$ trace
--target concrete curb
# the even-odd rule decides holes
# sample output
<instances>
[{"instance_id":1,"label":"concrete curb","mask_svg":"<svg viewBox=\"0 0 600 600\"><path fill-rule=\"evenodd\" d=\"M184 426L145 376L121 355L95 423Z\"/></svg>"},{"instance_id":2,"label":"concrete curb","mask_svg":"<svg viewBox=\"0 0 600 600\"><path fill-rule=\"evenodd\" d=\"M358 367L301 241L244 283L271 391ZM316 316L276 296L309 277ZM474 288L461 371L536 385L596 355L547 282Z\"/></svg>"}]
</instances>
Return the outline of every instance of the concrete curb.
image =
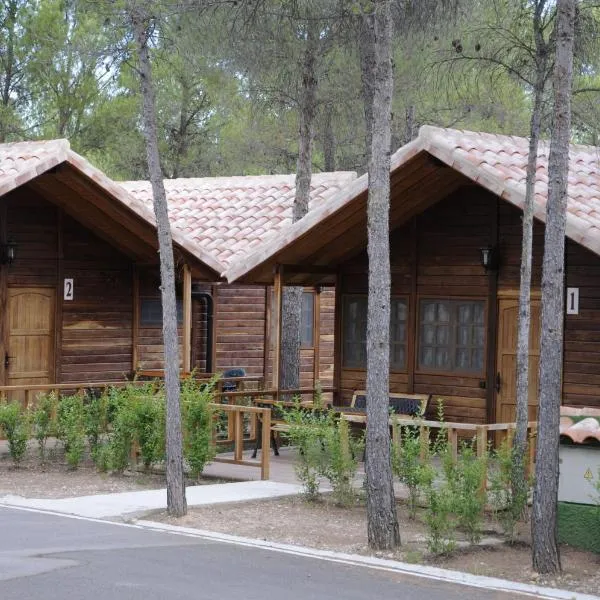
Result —
<instances>
[{"instance_id":1,"label":"concrete curb","mask_svg":"<svg viewBox=\"0 0 600 600\"><path fill-rule=\"evenodd\" d=\"M473 575L468 573L435 567L413 564L387 559L350 554L266 541L197 529L154 522L140 519L135 521L135 525L146 529L199 538L225 543L245 546L311 558L316 558L343 564L393 572L411 576L499 592L513 593L551 600L600 600L599 596L511 581L492 577Z\"/></svg>"}]
</instances>

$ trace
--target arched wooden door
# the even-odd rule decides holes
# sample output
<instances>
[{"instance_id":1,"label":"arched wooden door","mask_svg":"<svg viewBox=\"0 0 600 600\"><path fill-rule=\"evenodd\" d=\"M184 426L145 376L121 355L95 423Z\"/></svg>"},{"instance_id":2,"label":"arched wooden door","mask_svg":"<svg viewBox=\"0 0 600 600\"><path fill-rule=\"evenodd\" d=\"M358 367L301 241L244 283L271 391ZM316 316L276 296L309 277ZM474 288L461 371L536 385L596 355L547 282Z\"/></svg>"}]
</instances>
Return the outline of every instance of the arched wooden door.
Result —
<instances>
[{"instance_id":1,"label":"arched wooden door","mask_svg":"<svg viewBox=\"0 0 600 600\"><path fill-rule=\"evenodd\" d=\"M7 316L8 336L5 360L7 385L23 385L52 383L54 378L54 338L55 290L51 288L8 288Z\"/></svg>"},{"instance_id":2,"label":"arched wooden door","mask_svg":"<svg viewBox=\"0 0 600 600\"><path fill-rule=\"evenodd\" d=\"M514 422L516 413L516 359L518 320L518 298L499 298L498 323L498 339L497 372L496 421L502 423ZM540 352L540 304L538 299L531 301L531 321L529 347L529 420L537 420L538 388L538 368Z\"/></svg>"}]
</instances>

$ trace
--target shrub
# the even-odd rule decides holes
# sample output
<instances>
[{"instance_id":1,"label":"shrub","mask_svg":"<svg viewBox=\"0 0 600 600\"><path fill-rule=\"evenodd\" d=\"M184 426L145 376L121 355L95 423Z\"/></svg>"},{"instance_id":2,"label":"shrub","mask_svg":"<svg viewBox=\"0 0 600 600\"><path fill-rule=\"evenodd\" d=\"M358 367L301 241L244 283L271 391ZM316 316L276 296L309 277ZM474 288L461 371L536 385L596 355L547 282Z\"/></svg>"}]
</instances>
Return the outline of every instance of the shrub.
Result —
<instances>
[{"instance_id":1,"label":"shrub","mask_svg":"<svg viewBox=\"0 0 600 600\"><path fill-rule=\"evenodd\" d=\"M443 485L437 489L433 484L428 487L426 492L427 506L424 519L428 529L428 533L426 542L429 552L436 554L446 554L452 551L456 546L455 534L456 526L456 521L453 515L453 499L447 486Z\"/></svg>"},{"instance_id":2,"label":"shrub","mask_svg":"<svg viewBox=\"0 0 600 600\"><path fill-rule=\"evenodd\" d=\"M490 499L496 518L510 542L514 542L516 534L516 526L526 510L528 493L527 488L514 495L513 491L512 478L514 462L514 455L512 447L507 437L493 455L495 468L490 473Z\"/></svg>"},{"instance_id":3,"label":"shrub","mask_svg":"<svg viewBox=\"0 0 600 600\"><path fill-rule=\"evenodd\" d=\"M38 445L38 449L41 461L44 462L46 457L46 449L48 438L54 434L56 425L55 420L55 415L57 408L58 399L55 392L52 392L38 396L37 402L35 407L31 413L31 422L33 430L33 435L37 441Z\"/></svg>"},{"instance_id":4,"label":"shrub","mask_svg":"<svg viewBox=\"0 0 600 600\"><path fill-rule=\"evenodd\" d=\"M68 463L72 468L76 468L83 458L85 447L85 436L83 398L77 394L72 396L62 396L59 401L57 411L57 436L62 443L65 451L65 456Z\"/></svg>"},{"instance_id":5,"label":"shrub","mask_svg":"<svg viewBox=\"0 0 600 600\"><path fill-rule=\"evenodd\" d=\"M132 406L134 415L134 437L138 444L144 468L148 470L152 464L164 459L165 449L165 403L163 395L153 393L149 390L143 389L134 395Z\"/></svg>"},{"instance_id":6,"label":"shrub","mask_svg":"<svg viewBox=\"0 0 600 600\"><path fill-rule=\"evenodd\" d=\"M319 411L308 411L302 408L298 401L296 407L283 411L284 421L291 427L287 435L291 442L298 450L295 466L296 474L303 487L305 496L308 500L313 501L319 497L319 476L326 471L326 453L324 449L327 428L331 426L332 414Z\"/></svg>"},{"instance_id":7,"label":"shrub","mask_svg":"<svg viewBox=\"0 0 600 600\"><path fill-rule=\"evenodd\" d=\"M10 455L13 460L15 466L18 466L26 451L27 447L27 441L29 436L27 419L19 404L14 402L0 406L0 425L8 441Z\"/></svg>"},{"instance_id":8,"label":"shrub","mask_svg":"<svg viewBox=\"0 0 600 600\"><path fill-rule=\"evenodd\" d=\"M347 506L353 503L355 495L352 484L358 465L358 457L362 454L364 447L364 435L358 438L350 436L348 421L341 419L335 420L334 413L330 411L327 419L323 424L323 447L321 451L325 454L322 461L320 474L326 478L332 486L334 500L341 506Z\"/></svg>"},{"instance_id":9,"label":"shrub","mask_svg":"<svg viewBox=\"0 0 600 600\"><path fill-rule=\"evenodd\" d=\"M128 386L124 388L114 388L110 390L107 411L110 428L107 443L98 452L97 463L101 469L122 472L129 466L130 457L133 444L136 424L136 397L139 392L134 386Z\"/></svg>"},{"instance_id":10,"label":"shrub","mask_svg":"<svg viewBox=\"0 0 600 600\"><path fill-rule=\"evenodd\" d=\"M91 456L94 460L100 444L101 438L107 432L108 414L108 405L109 399L108 392L104 391L100 396L93 395L89 397L84 405L84 429L88 442Z\"/></svg>"},{"instance_id":11,"label":"shrub","mask_svg":"<svg viewBox=\"0 0 600 600\"><path fill-rule=\"evenodd\" d=\"M393 473L408 489L408 501L409 515L411 519L415 518L419 499L432 484L435 474L434 469L431 465L431 456L428 448L422 448L419 430L417 426L403 426L400 431L400 442L393 445L392 462Z\"/></svg>"},{"instance_id":12,"label":"shrub","mask_svg":"<svg viewBox=\"0 0 600 600\"><path fill-rule=\"evenodd\" d=\"M487 452L479 458L474 450L472 443L463 443L455 461L448 451L442 458L447 487L451 498L452 509L457 519L458 526L466 533L471 543L477 543L481 538L486 500Z\"/></svg>"},{"instance_id":13,"label":"shrub","mask_svg":"<svg viewBox=\"0 0 600 600\"><path fill-rule=\"evenodd\" d=\"M213 411L209 404L213 401L214 390L219 377L215 377L207 384L202 384L190 377L182 383L181 397L184 414L183 418L185 439L185 457L190 468L191 476L195 479L199 478L205 466L215 456L215 449L212 438Z\"/></svg>"}]
</instances>

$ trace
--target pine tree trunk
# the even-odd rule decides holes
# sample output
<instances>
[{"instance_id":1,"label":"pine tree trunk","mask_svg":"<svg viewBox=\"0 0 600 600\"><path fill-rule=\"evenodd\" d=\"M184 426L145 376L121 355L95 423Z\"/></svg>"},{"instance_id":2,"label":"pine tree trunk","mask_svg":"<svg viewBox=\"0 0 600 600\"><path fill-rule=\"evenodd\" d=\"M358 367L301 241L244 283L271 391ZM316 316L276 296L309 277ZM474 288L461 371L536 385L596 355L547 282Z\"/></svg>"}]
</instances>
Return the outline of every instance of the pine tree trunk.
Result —
<instances>
[{"instance_id":1,"label":"pine tree trunk","mask_svg":"<svg viewBox=\"0 0 600 600\"><path fill-rule=\"evenodd\" d=\"M536 76L534 90L534 103L530 123L530 135L526 181L526 190L522 229L522 251L521 256L516 371L516 428L513 443L513 463L511 477L512 495L514 500L525 499L528 488L525 471L527 443L527 426L529 418L529 345L531 313L530 301L531 297L533 221L535 184L537 162L547 65L547 45L544 39L542 17L545 0L537 0L533 21L536 49Z\"/></svg>"},{"instance_id":2,"label":"pine tree trunk","mask_svg":"<svg viewBox=\"0 0 600 600\"><path fill-rule=\"evenodd\" d=\"M368 257L369 261L367 333L367 394L366 475L368 534L369 545L376 549L395 548L401 541L396 513L391 464L389 428L388 424L389 384L390 286L391 281L389 247L390 169L391 113L393 86L391 50L392 26L390 0L372 2L372 12L363 15L362 33L365 37L360 44L365 53L361 58L367 126L367 139L370 143L368 169L369 180L368 201Z\"/></svg>"},{"instance_id":3,"label":"pine tree trunk","mask_svg":"<svg viewBox=\"0 0 600 600\"><path fill-rule=\"evenodd\" d=\"M326 110L323 137L323 146L324 166L325 172L331 172L335 171L336 167L335 151L336 141L333 128L333 110L330 105Z\"/></svg>"},{"instance_id":4,"label":"pine tree trunk","mask_svg":"<svg viewBox=\"0 0 600 600\"><path fill-rule=\"evenodd\" d=\"M317 80L315 67L317 56L319 37L317 22L310 21L308 25L307 42L303 63L299 121L299 149L297 163L295 196L293 208L293 222L297 221L307 214L309 208L310 190L312 171L312 153L316 107ZM284 287L282 303L282 325L280 375L280 389L295 389L300 387L300 350L301 342L300 331L301 327L302 287Z\"/></svg>"},{"instance_id":5,"label":"pine tree trunk","mask_svg":"<svg viewBox=\"0 0 600 600\"><path fill-rule=\"evenodd\" d=\"M548 190L542 284L542 301L540 366L539 415L535 478L532 518L532 550L533 568L540 573L558 573L561 569L557 535L557 508L559 461L559 428L562 382L563 351L564 287L564 260L567 198L569 147L571 123L571 93L573 66L575 0L559 0L557 4L557 48L553 75L554 97L553 124L551 137L548 172Z\"/></svg>"},{"instance_id":6,"label":"pine tree trunk","mask_svg":"<svg viewBox=\"0 0 600 600\"><path fill-rule=\"evenodd\" d=\"M167 203L160 163L156 122L154 93L151 77L151 68L148 49L148 36L149 20L143 9L137 6L131 9L130 16L134 31L139 57L139 68L143 105L143 121L146 143L148 166L152 187L155 213L157 225L160 257L161 291L163 318L163 335L166 399L166 459L167 507L170 515L178 517L185 515L187 511L183 466L179 370L179 350L178 346L174 259Z\"/></svg>"}]
</instances>

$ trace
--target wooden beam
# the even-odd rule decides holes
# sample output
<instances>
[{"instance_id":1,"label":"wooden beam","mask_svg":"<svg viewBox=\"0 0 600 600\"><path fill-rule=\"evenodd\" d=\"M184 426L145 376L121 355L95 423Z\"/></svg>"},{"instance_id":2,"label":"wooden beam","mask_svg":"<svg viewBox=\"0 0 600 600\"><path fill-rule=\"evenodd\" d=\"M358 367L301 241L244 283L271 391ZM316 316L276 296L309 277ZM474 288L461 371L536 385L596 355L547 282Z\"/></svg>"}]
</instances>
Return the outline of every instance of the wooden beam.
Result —
<instances>
[{"instance_id":1,"label":"wooden beam","mask_svg":"<svg viewBox=\"0 0 600 600\"><path fill-rule=\"evenodd\" d=\"M5 357L8 347L8 328L7 291L8 265L0 263L0 359L0 382L5 386L7 382L7 375L5 365ZM7 239L7 205L5 201L0 204L0 244L6 243Z\"/></svg>"},{"instance_id":2,"label":"wooden beam","mask_svg":"<svg viewBox=\"0 0 600 600\"><path fill-rule=\"evenodd\" d=\"M487 347L486 366L486 378L485 383L486 387L487 423L493 423L497 421L496 414L496 407L497 395L495 387L496 376L498 309L498 270L490 270L488 273L487 331L486 340ZM496 248L498 248L499 236L499 199L495 196L495 201L493 205L491 217L491 236L490 243Z\"/></svg>"},{"instance_id":3,"label":"wooden beam","mask_svg":"<svg viewBox=\"0 0 600 600\"><path fill-rule=\"evenodd\" d=\"M183 265L183 360L182 362L184 374L191 372L191 344L192 322L192 280L190 268L187 263Z\"/></svg>"},{"instance_id":4,"label":"wooden beam","mask_svg":"<svg viewBox=\"0 0 600 600\"><path fill-rule=\"evenodd\" d=\"M268 364L271 352L271 339L270 335L271 329L271 322L272 316L271 312L272 308L271 295L271 290L269 286L264 286L265 295L264 306L264 320L263 343L263 387L267 380L268 368Z\"/></svg>"},{"instance_id":5,"label":"wooden beam","mask_svg":"<svg viewBox=\"0 0 600 600\"><path fill-rule=\"evenodd\" d=\"M287 264L281 265L287 275L298 274L336 275L336 269L331 267L318 265L304 264Z\"/></svg>"},{"instance_id":6,"label":"wooden beam","mask_svg":"<svg viewBox=\"0 0 600 600\"><path fill-rule=\"evenodd\" d=\"M62 371L62 340L63 318L64 292L63 288L64 282L64 213L62 209L57 206L57 279L55 309L54 338L54 382L60 383Z\"/></svg>"},{"instance_id":7,"label":"wooden beam","mask_svg":"<svg viewBox=\"0 0 600 600\"><path fill-rule=\"evenodd\" d=\"M274 389L279 389L279 377L281 353L281 347L282 325L281 321L282 309L283 283L283 268L278 265L274 279L274 306L271 312L276 324L276 332L274 354L273 358L272 379L272 384Z\"/></svg>"},{"instance_id":8,"label":"wooden beam","mask_svg":"<svg viewBox=\"0 0 600 600\"><path fill-rule=\"evenodd\" d=\"M314 294L313 315L313 346L314 350L313 355L313 386L315 386L320 377L320 322L321 288L316 286Z\"/></svg>"},{"instance_id":9,"label":"wooden beam","mask_svg":"<svg viewBox=\"0 0 600 600\"><path fill-rule=\"evenodd\" d=\"M411 258L410 267L411 271L409 304L408 309L407 338L407 353L406 366L408 378L407 389L407 393L414 393L414 383L416 364L417 322L418 307L417 302L418 251L418 215L412 219L411 226Z\"/></svg>"},{"instance_id":10,"label":"wooden beam","mask_svg":"<svg viewBox=\"0 0 600 600\"><path fill-rule=\"evenodd\" d=\"M343 283L343 274L340 270L336 276L335 291L334 318L334 350L333 373L333 385L337 399L334 395L334 403L341 405L342 401L341 381L342 353L342 305Z\"/></svg>"},{"instance_id":11,"label":"wooden beam","mask_svg":"<svg viewBox=\"0 0 600 600\"><path fill-rule=\"evenodd\" d=\"M139 272L137 266L134 264L132 274L132 372L136 372L139 366L139 333L140 311L140 296L139 291L140 287Z\"/></svg>"}]
</instances>

